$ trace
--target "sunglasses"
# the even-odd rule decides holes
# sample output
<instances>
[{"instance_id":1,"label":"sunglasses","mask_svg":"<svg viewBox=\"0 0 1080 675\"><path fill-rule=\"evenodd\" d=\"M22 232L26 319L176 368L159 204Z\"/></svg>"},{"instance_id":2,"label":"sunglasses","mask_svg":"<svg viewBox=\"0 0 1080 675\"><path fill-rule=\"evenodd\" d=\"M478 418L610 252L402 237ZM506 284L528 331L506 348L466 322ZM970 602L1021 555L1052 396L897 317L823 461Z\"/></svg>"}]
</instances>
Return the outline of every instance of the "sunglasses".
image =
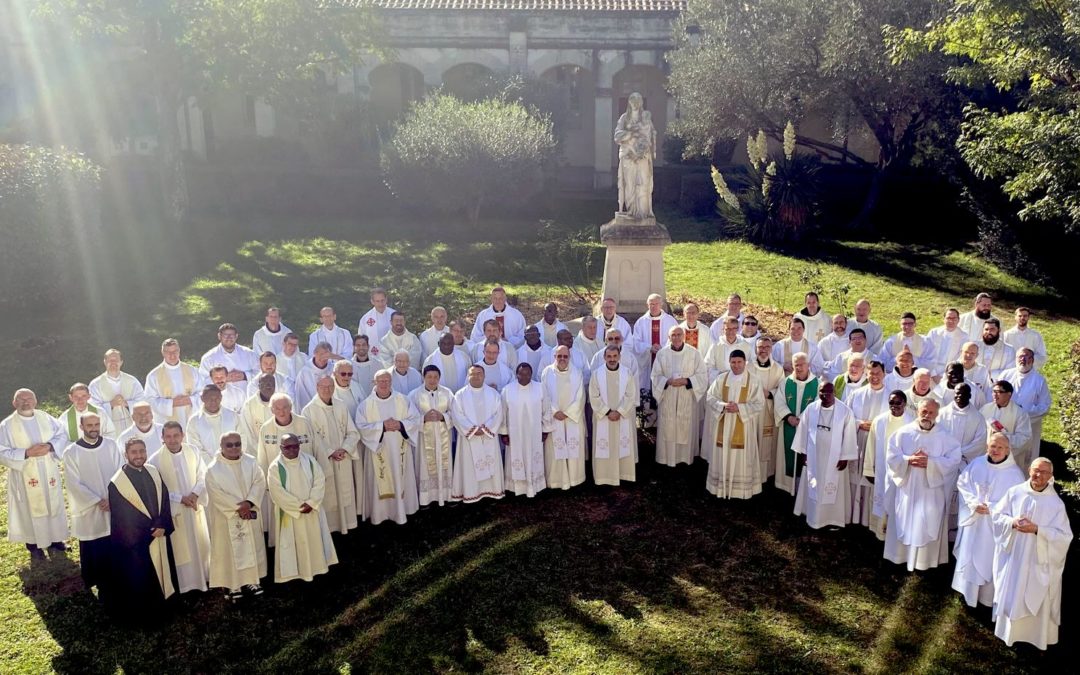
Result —
<instances>
[{"instance_id":1,"label":"sunglasses","mask_svg":"<svg viewBox=\"0 0 1080 675\"><path fill-rule=\"evenodd\" d=\"M346 377L351 377L355 374L352 372L344 372L344 371L339 373L339 375Z\"/></svg>"},{"instance_id":2,"label":"sunglasses","mask_svg":"<svg viewBox=\"0 0 1080 675\"><path fill-rule=\"evenodd\" d=\"M227 448L242 448L242 442L227 442L222 444L222 447Z\"/></svg>"},{"instance_id":3,"label":"sunglasses","mask_svg":"<svg viewBox=\"0 0 1080 675\"><path fill-rule=\"evenodd\" d=\"M745 321L744 320L743 325L753 326L757 326L759 324L756 322L749 321Z\"/></svg>"},{"instance_id":4,"label":"sunglasses","mask_svg":"<svg viewBox=\"0 0 1080 675\"><path fill-rule=\"evenodd\" d=\"M298 449L300 448L300 444L287 444L280 447L283 449Z\"/></svg>"}]
</instances>

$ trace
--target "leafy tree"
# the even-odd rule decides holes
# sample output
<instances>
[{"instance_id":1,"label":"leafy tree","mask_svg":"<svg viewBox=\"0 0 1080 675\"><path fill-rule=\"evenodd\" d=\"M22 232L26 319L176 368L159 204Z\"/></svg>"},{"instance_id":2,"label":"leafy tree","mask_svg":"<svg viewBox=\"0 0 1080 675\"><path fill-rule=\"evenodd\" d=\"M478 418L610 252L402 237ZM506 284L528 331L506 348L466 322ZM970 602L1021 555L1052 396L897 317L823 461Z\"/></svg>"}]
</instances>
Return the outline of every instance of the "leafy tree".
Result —
<instances>
[{"instance_id":1,"label":"leafy tree","mask_svg":"<svg viewBox=\"0 0 1080 675\"><path fill-rule=\"evenodd\" d=\"M1074 0L950 0L948 10L923 30L892 30L889 36L902 63L919 62L929 50L960 58L946 73L952 81L975 88L991 85L1009 96L993 105L971 103L964 109L964 120L957 145L964 160L978 176L1001 181L1006 196L1020 203L1019 218L1063 221L1070 232L1080 230L1080 5Z\"/></svg>"},{"instance_id":2,"label":"leafy tree","mask_svg":"<svg viewBox=\"0 0 1080 675\"><path fill-rule=\"evenodd\" d=\"M302 116L310 112L322 77L345 72L358 62L362 53L376 44L377 27L369 10L321 0L154 0L40 0L38 14L56 40L53 49L63 51L72 42L89 52L109 49L126 55L126 73L154 96L162 194L173 216L181 218L186 210L187 198L176 113L192 96L205 104L222 93L238 93L255 96Z\"/></svg>"},{"instance_id":3,"label":"leafy tree","mask_svg":"<svg viewBox=\"0 0 1080 675\"><path fill-rule=\"evenodd\" d=\"M449 212L465 212L472 224L477 223L482 206L493 203L517 204L534 195L542 188L545 168L556 147L551 120L534 115L520 103L492 99L466 103L448 95L434 95L418 103L398 126L389 144L384 148L383 165L392 191L406 201Z\"/></svg>"},{"instance_id":4,"label":"leafy tree","mask_svg":"<svg viewBox=\"0 0 1080 675\"><path fill-rule=\"evenodd\" d=\"M797 144L828 160L851 162L875 171L874 180L857 221L865 222L877 200L888 172L909 165L926 139L949 129L958 112L957 93L943 81L946 56L927 52L917 59L894 64L883 36L883 26L925 26L937 4L934 0L757 0L690 0L688 9L675 26L677 49L671 56L671 86L681 109L675 132L688 142L688 153L709 154L715 143L761 131L781 143L786 120L801 121L813 113L834 123L834 138L826 139L798 135ZM846 147L849 134L862 130L870 132L880 148L876 161L866 161Z\"/></svg>"}]
</instances>

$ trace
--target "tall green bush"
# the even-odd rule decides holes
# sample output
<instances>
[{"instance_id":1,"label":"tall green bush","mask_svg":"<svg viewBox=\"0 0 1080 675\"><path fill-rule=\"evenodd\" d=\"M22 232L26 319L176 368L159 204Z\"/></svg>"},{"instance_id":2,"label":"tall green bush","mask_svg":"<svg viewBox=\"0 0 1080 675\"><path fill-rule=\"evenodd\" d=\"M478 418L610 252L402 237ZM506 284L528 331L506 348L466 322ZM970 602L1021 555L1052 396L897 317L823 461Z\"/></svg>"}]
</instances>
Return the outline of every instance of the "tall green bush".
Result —
<instances>
[{"instance_id":1,"label":"tall green bush","mask_svg":"<svg viewBox=\"0 0 1080 675\"><path fill-rule=\"evenodd\" d=\"M25 305L57 299L71 283L78 283L78 266L73 264L72 258L88 238L96 238L100 229L100 167L80 153L25 145L0 145L0 229L3 233L3 242L0 248L0 305Z\"/></svg>"},{"instance_id":2,"label":"tall green bush","mask_svg":"<svg viewBox=\"0 0 1080 675\"><path fill-rule=\"evenodd\" d=\"M1059 406L1064 437L1064 449L1067 467L1074 476L1080 476L1080 340L1072 344L1070 356L1071 368L1067 385L1063 387ZM1080 483L1068 483L1065 490L1075 496L1080 496Z\"/></svg>"},{"instance_id":3,"label":"tall green bush","mask_svg":"<svg viewBox=\"0 0 1080 675\"><path fill-rule=\"evenodd\" d=\"M397 128L391 141L385 145L382 160L384 171L391 189L398 198L408 203L426 206L443 213L464 213L474 225L483 207L501 204L519 204L537 194L543 187L545 165L552 159L556 144L550 119L531 112L520 103L495 100L464 102L447 95L435 95L418 103Z\"/></svg>"}]
</instances>

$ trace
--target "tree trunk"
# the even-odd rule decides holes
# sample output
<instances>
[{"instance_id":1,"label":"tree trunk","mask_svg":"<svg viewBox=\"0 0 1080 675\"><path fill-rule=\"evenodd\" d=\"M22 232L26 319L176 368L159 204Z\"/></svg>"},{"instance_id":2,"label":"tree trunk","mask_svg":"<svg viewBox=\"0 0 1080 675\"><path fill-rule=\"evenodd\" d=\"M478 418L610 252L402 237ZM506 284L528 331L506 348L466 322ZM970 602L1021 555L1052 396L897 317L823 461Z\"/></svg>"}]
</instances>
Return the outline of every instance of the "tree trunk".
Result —
<instances>
[{"instance_id":1,"label":"tree trunk","mask_svg":"<svg viewBox=\"0 0 1080 675\"><path fill-rule=\"evenodd\" d=\"M172 222L177 223L181 222L186 218L189 204L189 196L183 156L181 149L176 111L178 107L171 104L175 99L165 91L165 85L159 85L159 92L156 99L158 126L159 189L163 215Z\"/></svg>"},{"instance_id":2,"label":"tree trunk","mask_svg":"<svg viewBox=\"0 0 1080 675\"><path fill-rule=\"evenodd\" d=\"M869 229L871 222L870 218L879 201L886 179L887 167L882 167L877 169L873 175L869 189L863 201L860 211L849 224L849 229Z\"/></svg>"}]
</instances>

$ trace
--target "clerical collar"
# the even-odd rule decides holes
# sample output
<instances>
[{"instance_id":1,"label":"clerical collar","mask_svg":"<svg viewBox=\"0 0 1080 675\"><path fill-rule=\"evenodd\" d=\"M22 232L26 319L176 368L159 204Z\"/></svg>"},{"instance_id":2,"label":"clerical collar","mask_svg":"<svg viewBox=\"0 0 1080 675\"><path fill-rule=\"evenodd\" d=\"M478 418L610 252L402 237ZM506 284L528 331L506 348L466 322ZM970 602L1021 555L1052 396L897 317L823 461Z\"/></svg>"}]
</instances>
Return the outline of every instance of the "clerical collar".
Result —
<instances>
[{"instance_id":1,"label":"clerical collar","mask_svg":"<svg viewBox=\"0 0 1080 675\"><path fill-rule=\"evenodd\" d=\"M988 453L987 458L988 463L992 465L998 465L1006 462L1009 456L1007 455L998 461L994 461L992 457Z\"/></svg>"},{"instance_id":2,"label":"clerical collar","mask_svg":"<svg viewBox=\"0 0 1080 675\"><path fill-rule=\"evenodd\" d=\"M277 329L271 329L268 324L264 324L264 326L269 333L276 333L280 331L281 330L281 326L280 323Z\"/></svg>"},{"instance_id":3,"label":"clerical collar","mask_svg":"<svg viewBox=\"0 0 1080 675\"><path fill-rule=\"evenodd\" d=\"M433 389L428 389L426 383L425 386L425 391L426 391L433 394L438 392L438 385Z\"/></svg>"},{"instance_id":4,"label":"clerical collar","mask_svg":"<svg viewBox=\"0 0 1080 675\"><path fill-rule=\"evenodd\" d=\"M533 351L538 351L542 348L543 344L541 341L540 343L538 343L536 347L533 347L529 346L529 349Z\"/></svg>"},{"instance_id":5,"label":"clerical collar","mask_svg":"<svg viewBox=\"0 0 1080 675\"><path fill-rule=\"evenodd\" d=\"M110 374L106 371L106 377L111 380L116 381L120 380L121 378L122 373L118 373L118 374L114 376Z\"/></svg>"},{"instance_id":6,"label":"clerical collar","mask_svg":"<svg viewBox=\"0 0 1080 675\"><path fill-rule=\"evenodd\" d=\"M370 361L370 357L369 357L362 359L362 360L354 356L354 361L358 363L366 363Z\"/></svg>"},{"instance_id":7,"label":"clerical collar","mask_svg":"<svg viewBox=\"0 0 1080 675\"><path fill-rule=\"evenodd\" d=\"M771 359L767 359L763 362L759 360L756 360L758 366L764 368L770 367L771 365Z\"/></svg>"},{"instance_id":8,"label":"clerical collar","mask_svg":"<svg viewBox=\"0 0 1080 675\"><path fill-rule=\"evenodd\" d=\"M278 421L276 417L274 419L275 423L279 426L290 426L293 422L293 418L291 414L289 420L289 421L283 424L279 421Z\"/></svg>"},{"instance_id":9,"label":"clerical collar","mask_svg":"<svg viewBox=\"0 0 1080 675\"><path fill-rule=\"evenodd\" d=\"M649 315L650 319L655 320L660 320L662 317L662 312L661 314L653 315L650 313Z\"/></svg>"},{"instance_id":10,"label":"clerical collar","mask_svg":"<svg viewBox=\"0 0 1080 675\"><path fill-rule=\"evenodd\" d=\"M503 313L506 311L507 305L503 304L505 305L500 309L496 309L494 305L492 303L491 308L494 313L499 314Z\"/></svg>"},{"instance_id":11,"label":"clerical collar","mask_svg":"<svg viewBox=\"0 0 1080 675\"><path fill-rule=\"evenodd\" d=\"M125 464L123 468L125 471L141 473L145 471L145 467L135 467L129 464Z\"/></svg>"},{"instance_id":12,"label":"clerical collar","mask_svg":"<svg viewBox=\"0 0 1080 675\"><path fill-rule=\"evenodd\" d=\"M803 307L800 311L801 314L812 317L817 315L821 310L820 306L818 310L818 311L814 313L810 312L807 307Z\"/></svg>"},{"instance_id":13,"label":"clerical collar","mask_svg":"<svg viewBox=\"0 0 1080 675\"><path fill-rule=\"evenodd\" d=\"M318 400L324 405L328 406L332 406L333 404L333 400L332 396L330 401L323 401L320 396L317 400Z\"/></svg>"},{"instance_id":14,"label":"clerical collar","mask_svg":"<svg viewBox=\"0 0 1080 675\"><path fill-rule=\"evenodd\" d=\"M163 362L163 364L167 369L171 370L175 370L181 367L182 362L178 362L177 364L173 365L166 363L168 362Z\"/></svg>"},{"instance_id":15,"label":"clerical collar","mask_svg":"<svg viewBox=\"0 0 1080 675\"><path fill-rule=\"evenodd\" d=\"M617 365L613 368L608 365L605 364L608 371L614 372L618 370L619 369L619 365Z\"/></svg>"},{"instance_id":16,"label":"clerical collar","mask_svg":"<svg viewBox=\"0 0 1080 675\"><path fill-rule=\"evenodd\" d=\"M677 348L673 346L671 346L672 351L680 352L683 348L683 346L681 346Z\"/></svg>"},{"instance_id":17,"label":"clerical collar","mask_svg":"<svg viewBox=\"0 0 1080 675\"><path fill-rule=\"evenodd\" d=\"M96 443L92 445L84 438L86 437L82 437L75 443L85 448L92 449L100 447L103 442L104 437L99 435L98 439Z\"/></svg>"},{"instance_id":18,"label":"clerical collar","mask_svg":"<svg viewBox=\"0 0 1080 675\"><path fill-rule=\"evenodd\" d=\"M383 400L387 400L391 398L393 393L392 391L385 396L381 396L376 390L375 394L378 399Z\"/></svg>"}]
</instances>

